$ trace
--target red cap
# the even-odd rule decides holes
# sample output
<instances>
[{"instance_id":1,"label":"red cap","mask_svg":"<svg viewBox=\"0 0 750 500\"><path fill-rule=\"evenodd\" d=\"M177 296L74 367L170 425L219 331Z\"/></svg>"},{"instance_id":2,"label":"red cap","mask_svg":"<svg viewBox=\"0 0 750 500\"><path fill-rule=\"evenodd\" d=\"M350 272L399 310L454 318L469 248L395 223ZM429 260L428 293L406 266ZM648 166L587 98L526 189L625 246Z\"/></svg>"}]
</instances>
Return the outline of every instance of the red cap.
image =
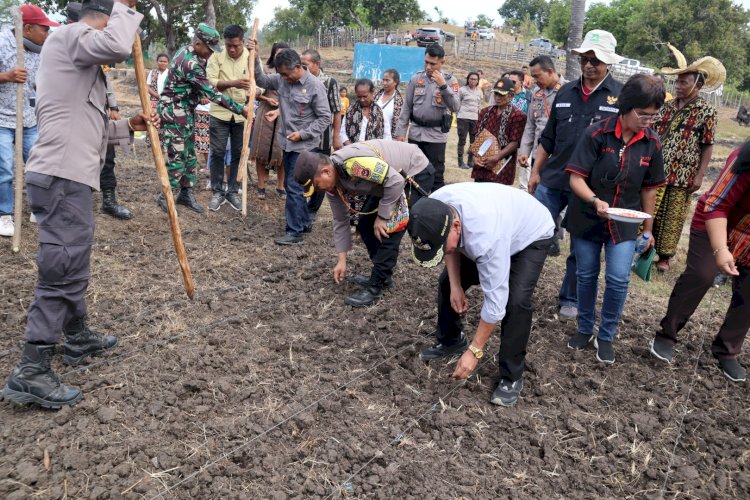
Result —
<instances>
[{"instance_id":1,"label":"red cap","mask_svg":"<svg viewBox=\"0 0 750 500\"><path fill-rule=\"evenodd\" d=\"M40 7L33 5L22 5L20 9L22 13L22 20L23 24L33 24L51 27L57 27L61 25L49 19L45 14Z\"/></svg>"}]
</instances>

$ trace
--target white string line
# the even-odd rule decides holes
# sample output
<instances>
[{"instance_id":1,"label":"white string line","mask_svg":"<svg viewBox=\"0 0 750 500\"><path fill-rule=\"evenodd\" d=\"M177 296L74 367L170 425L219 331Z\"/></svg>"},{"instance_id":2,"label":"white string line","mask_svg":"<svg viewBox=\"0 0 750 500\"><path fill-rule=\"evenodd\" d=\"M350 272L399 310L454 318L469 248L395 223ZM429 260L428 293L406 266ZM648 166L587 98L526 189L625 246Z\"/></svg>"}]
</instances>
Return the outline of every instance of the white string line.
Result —
<instances>
[{"instance_id":1,"label":"white string line","mask_svg":"<svg viewBox=\"0 0 750 500\"><path fill-rule=\"evenodd\" d=\"M283 425L294 418L305 412L330 396L349 386L366 375L372 372L385 363L390 361L407 350L412 348L420 340L426 336L423 336L414 342L401 348L392 355L376 363L367 370L326 393L318 399L292 414L281 421L258 434L248 441L222 454L215 459L207 462L197 470L157 494L152 500L163 497L163 495L192 479L205 470L215 465L219 462L226 459L245 448L257 440Z\"/></svg>"},{"instance_id":2,"label":"white string line","mask_svg":"<svg viewBox=\"0 0 750 500\"><path fill-rule=\"evenodd\" d=\"M426 417L436 412L441 406L441 402L446 399L458 389L466 385L469 379L466 379L459 382L446 393L438 398L437 402L433 403L429 409L413 420L389 442L379 450L366 462L347 478L339 483L338 487L349 490L345 487L375 460L381 456L386 449L401 442L408 432L421 421ZM469 378L476 376L480 370L491 358L490 357L480 364ZM327 496L325 500L332 498L338 491L334 491Z\"/></svg>"},{"instance_id":3,"label":"white string line","mask_svg":"<svg viewBox=\"0 0 750 500\"><path fill-rule=\"evenodd\" d=\"M691 400L691 397L697 378L696 376L700 359L703 353L703 348L705 341L706 334L708 333L708 325L711 324L713 304L719 285L714 285L710 300L708 306L708 317L703 323L701 339L697 355L695 360L692 378L686 400L684 406L685 408L681 418L675 442L670 457L667 470L665 474L664 481L658 498L664 498L664 494L666 489L668 480L671 473L677 448L679 444L683 429L685 418L689 410L688 406Z\"/></svg>"}]
</instances>

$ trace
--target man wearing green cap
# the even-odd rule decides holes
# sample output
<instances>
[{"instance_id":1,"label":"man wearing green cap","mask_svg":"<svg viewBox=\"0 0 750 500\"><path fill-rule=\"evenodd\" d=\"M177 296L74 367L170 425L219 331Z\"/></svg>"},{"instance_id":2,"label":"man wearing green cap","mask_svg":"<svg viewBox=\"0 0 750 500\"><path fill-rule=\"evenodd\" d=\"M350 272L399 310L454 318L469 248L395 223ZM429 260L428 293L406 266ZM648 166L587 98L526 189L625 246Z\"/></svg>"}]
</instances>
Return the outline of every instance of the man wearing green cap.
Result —
<instances>
[{"instance_id":1,"label":"man wearing green cap","mask_svg":"<svg viewBox=\"0 0 750 500\"><path fill-rule=\"evenodd\" d=\"M175 202L184 205L201 214L205 210L196 200L192 189L196 181L197 160L194 147L194 111L201 98L205 97L236 114L247 116L247 107L225 96L210 84L206 74L207 59L215 52L220 51L219 34L215 29L201 22L196 29L193 43L179 50L170 64L169 75L159 101L158 110L162 125L164 146L167 152L167 169L169 173L172 190L180 190ZM162 193L156 201L162 209L166 212L166 202Z\"/></svg>"}]
</instances>

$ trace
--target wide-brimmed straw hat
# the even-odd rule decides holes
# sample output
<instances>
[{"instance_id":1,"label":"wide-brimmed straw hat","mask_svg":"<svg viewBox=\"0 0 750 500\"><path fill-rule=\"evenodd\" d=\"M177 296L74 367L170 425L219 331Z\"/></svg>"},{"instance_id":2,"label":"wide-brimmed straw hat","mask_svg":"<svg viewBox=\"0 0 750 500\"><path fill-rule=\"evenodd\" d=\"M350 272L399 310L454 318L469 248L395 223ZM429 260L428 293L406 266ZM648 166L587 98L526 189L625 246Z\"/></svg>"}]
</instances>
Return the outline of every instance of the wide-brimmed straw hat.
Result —
<instances>
[{"instance_id":1,"label":"wide-brimmed straw hat","mask_svg":"<svg viewBox=\"0 0 750 500\"><path fill-rule=\"evenodd\" d=\"M699 72L705 77L705 83L702 90L711 91L718 89L726 80L726 70L723 64L716 58L709 56L703 57L688 65L685 56L676 48L667 42L667 47L671 50L677 62L678 68L665 67L660 71L666 75L676 75Z\"/></svg>"},{"instance_id":2,"label":"wide-brimmed straw hat","mask_svg":"<svg viewBox=\"0 0 750 500\"><path fill-rule=\"evenodd\" d=\"M570 50L574 55L580 55L590 51L593 51L597 59L607 64L616 64L622 61L623 57L615 53L617 42L614 36L610 32L602 30L590 30L585 36L581 46Z\"/></svg>"}]
</instances>

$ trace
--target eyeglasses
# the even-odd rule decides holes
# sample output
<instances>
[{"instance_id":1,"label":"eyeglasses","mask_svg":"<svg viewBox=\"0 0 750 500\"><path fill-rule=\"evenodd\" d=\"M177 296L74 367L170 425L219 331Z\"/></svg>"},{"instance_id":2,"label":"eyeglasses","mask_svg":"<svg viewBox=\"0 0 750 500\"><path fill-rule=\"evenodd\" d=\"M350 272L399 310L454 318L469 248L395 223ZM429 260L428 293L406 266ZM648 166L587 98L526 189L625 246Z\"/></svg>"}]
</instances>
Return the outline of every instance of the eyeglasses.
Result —
<instances>
[{"instance_id":1,"label":"eyeglasses","mask_svg":"<svg viewBox=\"0 0 750 500\"><path fill-rule=\"evenodd\" d=\"M658 113L654 114L640 114L634 109L632 110L634 114L639 121L639 122L648 124L649 123L653 123L657 120L658 116Z\"/></svg>"},{"instance_id":2,"label":"eyeglasses","mask_svg":"<svg viewBox=\"0 0 750 500\"><path fill-rule=\"evenodd\" d=\"M587 63L590 63L592 67L596 67L604 63L596 58L597 57L593 57L591 58L586 56L580 55L579 57L579 61L581 66L586 66Z\"/></svg>"}]
</instances>

